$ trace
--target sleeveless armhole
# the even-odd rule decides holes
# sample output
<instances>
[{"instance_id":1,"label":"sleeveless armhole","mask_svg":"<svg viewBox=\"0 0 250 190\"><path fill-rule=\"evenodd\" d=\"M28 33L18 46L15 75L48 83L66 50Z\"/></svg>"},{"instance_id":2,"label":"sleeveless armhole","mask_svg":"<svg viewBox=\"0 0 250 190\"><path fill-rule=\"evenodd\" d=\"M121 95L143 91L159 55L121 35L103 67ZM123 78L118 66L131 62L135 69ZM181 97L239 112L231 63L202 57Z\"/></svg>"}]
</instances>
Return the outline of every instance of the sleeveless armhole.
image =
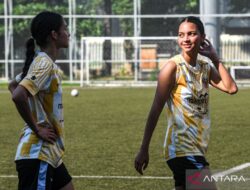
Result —
<instances>
[{"instance_id":1,"label":"sleeveless armhole","mask_svg":"<svg viewBox=\"0 0 250 190\"><path fill-rule=\"evenodd\" d=\"M180 65L179 64L181 63L181 59L180 55L177 55L173 57L168 61L171 61L175 63L176 65L175 81L175 86L178 84L179 80L180 76L179 78L180 74Z\"/></svg>"}]
</instances>

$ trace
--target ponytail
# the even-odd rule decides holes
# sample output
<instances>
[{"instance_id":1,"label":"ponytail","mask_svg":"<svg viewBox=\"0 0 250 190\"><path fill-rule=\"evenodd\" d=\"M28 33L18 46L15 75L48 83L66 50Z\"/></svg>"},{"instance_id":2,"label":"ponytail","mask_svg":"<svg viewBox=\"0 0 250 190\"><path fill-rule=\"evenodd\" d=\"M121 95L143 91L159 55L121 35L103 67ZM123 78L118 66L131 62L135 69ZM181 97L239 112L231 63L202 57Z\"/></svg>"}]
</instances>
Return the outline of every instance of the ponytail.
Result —
<instances>
[{"instance_id":1,"label":"ponytail","mask_svg":"<svg viewBox=\"0 0 250 190\"><path fill-rule=\"evenodd\" d=\"M21 78L22 79L26 76L29 69L30 65L32 62L34 58L35 54L35 42L33 38L32 37L30 38L26 41L26 58L24 64L22 73Z\"/></svg>"}]
</instances>

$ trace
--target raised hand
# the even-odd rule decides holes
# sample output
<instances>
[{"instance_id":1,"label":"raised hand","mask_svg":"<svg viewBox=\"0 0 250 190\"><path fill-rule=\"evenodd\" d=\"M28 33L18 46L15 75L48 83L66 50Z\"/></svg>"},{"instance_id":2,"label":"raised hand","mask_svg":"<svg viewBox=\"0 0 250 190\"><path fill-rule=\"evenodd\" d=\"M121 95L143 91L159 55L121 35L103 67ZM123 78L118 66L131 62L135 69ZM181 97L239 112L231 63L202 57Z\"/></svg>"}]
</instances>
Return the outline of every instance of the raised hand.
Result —
<instances>
[{"instance_id":1,"label":"raised hand","mask_svg":"<svg viewBox=\"0 0 250 190\"><path fill-rule=\"evenodd\" d=\"M217 55L216 51L209 40L207 39L205 39L203 43L200 47L199 53L202 55L207 57L212 60L213 63L218 63L219 61L218 55Z\"/></svg>"}]
</instances>

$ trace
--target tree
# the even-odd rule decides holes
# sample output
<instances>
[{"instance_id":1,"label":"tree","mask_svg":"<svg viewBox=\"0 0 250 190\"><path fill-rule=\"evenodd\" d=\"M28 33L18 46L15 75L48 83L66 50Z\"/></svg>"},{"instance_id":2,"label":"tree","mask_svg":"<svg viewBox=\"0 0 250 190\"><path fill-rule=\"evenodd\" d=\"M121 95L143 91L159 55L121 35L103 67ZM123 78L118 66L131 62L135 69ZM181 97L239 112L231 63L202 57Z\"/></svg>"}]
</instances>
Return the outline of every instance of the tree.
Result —
<instances>
[{"instance_id":1,"label":"tree","mask_svg":"<svg viewBox=\"0 0 250 190\"><path fill-rule=\"evenodd\" d=\"M133 15L133 0L80 0L76 0L76 14L92 15L109 14ZM188 0L184 1L180 0L141 0L141 10L142 14L195 14L199 13L199 0ZM13 0L13 15L34 15L41 11L46 10L55 11L61 14L68 14L68 0ZM78 40L82 36L112 36L111 22L110 19L98 18L85 18L83 19L76 19L76 37ZM142 19L142 30L141 32L142 36L171 36L176 35L178 25L177 24L180 19L172 18L160 18L154 19L148 18L146 19ZM16 51L22 47L24 43L23 38L29 37L30 32L29 27L31 19L13 19L14 29L14 37L15 49ZM250 11L248 0L228 0L229 12L238 13L245 13ZM133 19L129 18L116 19L118 20L115 26L120 27L121 35L124 36L133 36ZM4 38L4 20L0 19L0 38ZM0 14L4 15L4 5L2 0L0 3ZM1 55L4 50L3 45L1 49Z\"/></svg>"},{"instance_id":2,"label":"tree","mask_svg":"<svg viewBox=\"0 0 250 190\"><path fill-rule=\"evenodd\" d=\"M113 14L120 15L132 15L133 13L133 0L113 0L112 3L112 10ZM133 20L131 19L119 19L119 21L122 33L122 36L133 36Z\"/></svg>"},{"instance_id":3,"label":"tree","mask_svg":"<svg viewBox=\"0 0 250 190\"><path fill-rule=\"evenodd\" d=\"M229 3L229 12L236 13L249 13L250 11L250 7L249 0L229 0L228 5Z\"/></svg>"},{"instance_id":4,"label":"tree","mask_svg":"<svg viewBox=\"0 0 250 190\"><path fill-rule=\"evenodd\" d=\"M167 0L169 1L163 0L143 0L142 3L142 11L141 9L142 14L167 14L198 14L199 10L198 2L195 0L189 0L185 1L181 0ZM171 36L176 35L177 28L178 26L177 24L180 19L172 18L150 18L146 19L142 19L142 36Z\"/></svg>"},{"instance_id":5,"label":"tree","mask_svg":"<svg viewBox=\"0 0 250 190\"><path fill-rule=\"evenodd\" d=\"M103 56L104 60L111 60L111 42L110 40L106 40L105 42L104 40L104 44L103 48L104 52ZM106 36L110 36L112 35L111 31L112 25L111 19L109 18L104 18L104 35ZM112 15L112 7L111 0L104 0L104 7L105 15ZM111 65L112 65L110 61L105 61L105 65L104 72L105 70L105 75L111 75L111 71L112 67Z\"/></svg>"}]
</instances>

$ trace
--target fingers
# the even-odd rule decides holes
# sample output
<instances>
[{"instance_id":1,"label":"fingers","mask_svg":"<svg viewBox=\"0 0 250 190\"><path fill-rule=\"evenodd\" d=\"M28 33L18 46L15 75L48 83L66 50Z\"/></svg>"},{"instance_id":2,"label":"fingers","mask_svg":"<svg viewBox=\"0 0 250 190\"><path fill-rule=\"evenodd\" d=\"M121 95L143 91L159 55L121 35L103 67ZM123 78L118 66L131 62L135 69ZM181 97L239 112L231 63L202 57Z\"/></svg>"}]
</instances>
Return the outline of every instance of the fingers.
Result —
<instances>
[{"instance_id":1,"label":"fingers","mask_svg":"<svg viewBox=\"0 0 250 190\"><path fill-rule=\"evenodd\" d=\"M138 162L140 161L135 160L135 167L136 171L142 175L143 175L143 170L142 172L143 164L143 163Z\"/></svg>"},{"instance_id":2,"label":"fingers","mask_svg":"<svg viewBox=\"0 0 250 190\"><path fill-rule=\"evenodd\" d=\"M210 45L211 45L211 42L207 39L205 39L204 42Z\"/></svg>"},{"instance_id":3,"label":"fingers","mask_svg":"<svg viewBox=\"0 0 250 190\"><path fill-rule=\"evenodd\" d=\"M53 144L56 140L57 139L57 135L55 134L54 130L50 129L46 139L49 143Z\"/></svg>"},{"instance_id":4,"label":"fingers","mask_svg":"<svg viewBox=\"0 0 250 190\"><path fill-rule=\"evenodd\" d=\"M213 46L211 42L207 39L206 40L205 38L203 47L206 48L210 49L210 52L213 48Z\"/></svg>"},{"instance_id":5,"label":"fingers","mask_svg":"<svg viewBox=\"0 0 250 190\"><path fill-rule=\"evenodd\" d=\"M146 160L142 162L135 160L135 167L136 171L142 175L143 175L143 170L145 170L146 169L148 165L148 161Z\"/></svg>"},{"instance_id":6,"label":"fingers","mask_svg":"<svg viewBox=\"0 0 250 190\"><path fill-rule=\"evenodd\" d=\"M57 137L57 136L54 131L52 132L50 132L48 136L48 138L54 142L56 141Z\"/></svg>"},{"instance_id":7,"label":"fingers","mask_svg":"<svg viewBox=\"0 0 250 190\"><path fill-rule=\"evenodd\" d=\"M38 135L39 137L40 138L45 141L50 142L48 143L54 144L54 143L58 137L55 132L54 129L50 128L40 128Z\"/></svg>"},{"instance_id":8,"label":"fingers","mask_svg":"<svg viewBox=\"0 0 250 190\"><path fill-rule=\"evenodd\" d=\"M145 161L145 164L143 166L143 170L145 170L146 169L148 165L148 161Z\"/></svg>"},{"instance_id":9,"label":"fingers","mask_svg":"<svg viewBox=\"0 0 250 190\"><path fill-rule=\"evenodd\" d=\"M143 174L143 169L144 171L147 167L149 160L148 149L141 149L137 155L135 159L134 166L137 172L141 174L142 176Z\"/></svg>"},{"instance_id":10,"label":"fingers","mask_svg":"<svg viewBox=\"0 0 250 190\"><path fill-rule=\"evenodd\" d=\"M201 45L201 47L200 45L201 49L207 48L212 46L211 42L207 39L204 39L204 40Z\"/></svg>"}]
</instances>

